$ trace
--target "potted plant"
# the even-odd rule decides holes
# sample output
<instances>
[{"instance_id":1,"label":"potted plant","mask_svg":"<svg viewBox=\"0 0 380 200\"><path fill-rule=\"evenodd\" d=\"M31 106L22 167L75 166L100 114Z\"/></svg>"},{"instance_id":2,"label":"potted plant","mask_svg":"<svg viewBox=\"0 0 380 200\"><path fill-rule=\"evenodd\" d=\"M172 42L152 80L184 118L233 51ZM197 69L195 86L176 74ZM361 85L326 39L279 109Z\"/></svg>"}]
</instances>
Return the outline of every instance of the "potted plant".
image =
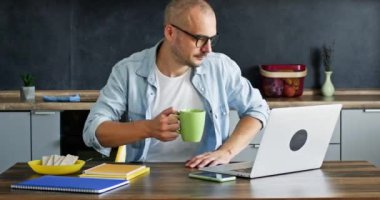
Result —
<instances>
[{"instance_id":1,"label":"potted plant","mask_svg":"<svg viewBox=\"0 0 380 200\"><path fill-rule=\"evenodd\" d=\"M34 101L35 97L35 81L34 77L30 74L26 73L21 75L21 78L23 82L23 87L21 88L20 95L21 100L28 101Z\"/></svg>"},{"instance_id":2,"label":"potted plant","mask_svg":"<svg viewBox=\"0 0 380 200\"><path fill-rule=\"evenodd\" d=\"M333 84L331 80L332 73L332 61L334 49L334 42L331 46L325 45L323 46L321 54L322 62L323 66L324 64L325 80L322 86L321 91L323 96L325 96L329 97L334 95L335 91L334 85Z\"/></svg>"}]
</instances>

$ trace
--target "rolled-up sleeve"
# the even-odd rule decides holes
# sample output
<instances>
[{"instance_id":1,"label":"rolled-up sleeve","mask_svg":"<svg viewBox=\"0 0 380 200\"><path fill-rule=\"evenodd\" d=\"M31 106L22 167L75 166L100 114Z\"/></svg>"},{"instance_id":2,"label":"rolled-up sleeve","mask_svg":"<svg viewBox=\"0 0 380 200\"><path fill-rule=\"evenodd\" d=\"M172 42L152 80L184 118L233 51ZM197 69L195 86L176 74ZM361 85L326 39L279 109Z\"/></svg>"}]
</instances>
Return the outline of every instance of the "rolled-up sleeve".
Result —
<instances>
[{"instance_id":1,"label":"rolled-up sleeve","mask_svg":"<svg viewBox=\"0 0 380 200\"><path fill-rule=\"evenodd\" d=\"M126 96L127 92L125 91L127 87L125 79L126 73L125 68L118 62L113 68L110 76L105 87L101 89L99 97L94 105L91 109L84 126L83 134L83 138L84 142L88 147L92 147L99 152L104 155L109 156L110 154L111 148L103 147L98 140L96 136L96 130L100 124L106 121L119 121L126 108Z\"/></svg>"},{"instance_id":2,"label":"rolled-up sleeve","mask_svg":"<svg viewBox=\"0 0 380 200\"><path fill-rule=\"evenodd\" d=\"M266 125L267 121L269 117L270 110L268 104L263 98L259 90L253 87L249 81L241 75L240 69L236 63L228 58L228 65L227 72L231 75L225 77L231 77L227 80L227 84L229 95L228 93L229 99L229 104L232 108L237 110L240 117L249 116L257 119L261 121L263 129Z\"/></svg>"}]
</instances>

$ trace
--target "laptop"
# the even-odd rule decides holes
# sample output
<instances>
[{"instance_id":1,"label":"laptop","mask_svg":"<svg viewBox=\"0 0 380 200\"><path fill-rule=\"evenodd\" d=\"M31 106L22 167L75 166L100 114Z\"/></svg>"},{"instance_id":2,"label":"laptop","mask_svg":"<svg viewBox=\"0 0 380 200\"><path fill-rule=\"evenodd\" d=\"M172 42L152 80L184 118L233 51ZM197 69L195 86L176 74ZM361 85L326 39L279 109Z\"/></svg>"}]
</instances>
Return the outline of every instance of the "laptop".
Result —
<instances>
[{"instance_id":1,"label":"laptop","mask_svg":"<svg viewBox=\"0 0 380 200\"><path fill-rule=\"evenodd\" d=\"M271 110L270 116L266 127L262 132L263 136L255 160L252 162L233 163L209 167L200 168L201 171L207 171L233 175L241 177L254 178L269 176L320 168L322 164L342 108L342 104L334 104L330 105L322 105L297 107L275 108Z\"/></svg>"}]
</instances>

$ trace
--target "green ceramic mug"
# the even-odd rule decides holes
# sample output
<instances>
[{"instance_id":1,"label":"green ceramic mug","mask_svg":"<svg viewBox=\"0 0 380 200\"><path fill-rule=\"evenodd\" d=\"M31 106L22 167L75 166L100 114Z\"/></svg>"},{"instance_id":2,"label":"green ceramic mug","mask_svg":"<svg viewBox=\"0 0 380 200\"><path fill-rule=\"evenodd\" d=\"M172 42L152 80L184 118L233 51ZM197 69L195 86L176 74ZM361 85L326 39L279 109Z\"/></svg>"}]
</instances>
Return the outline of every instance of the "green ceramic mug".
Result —
<instances>
[{"instance_id":1,"label":"green ceramic mug","mask_svg":"<svg viewBox=\"0 0 380 200\"><path fill-rule=\"evenodd\" d=\"M205 118L205 112L204 110L194 109L184 109L179 112L180 128L179 132L181 135L183 141L188 142L199 142L202 138L204 130Z\"/></svg>"}]
</instances>

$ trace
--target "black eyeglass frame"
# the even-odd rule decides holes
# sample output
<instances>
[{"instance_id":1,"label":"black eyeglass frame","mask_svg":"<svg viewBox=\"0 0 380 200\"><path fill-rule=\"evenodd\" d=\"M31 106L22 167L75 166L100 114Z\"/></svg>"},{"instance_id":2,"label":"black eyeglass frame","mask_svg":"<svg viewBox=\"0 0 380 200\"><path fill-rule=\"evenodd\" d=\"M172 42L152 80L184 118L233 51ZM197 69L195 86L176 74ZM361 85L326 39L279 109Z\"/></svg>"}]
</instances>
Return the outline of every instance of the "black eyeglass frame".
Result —
<instances>
[{"instance_id":1,"label":"black eyeglass frame","mask_svg":"<svg viewBox=\"0 0 380 200\"><path fill-rule=\"evenodd\" d=\"M202 47L207 44L207 43L210 39L211 45L211 46L215 46L219 38L219 34L218 33L215 35L211 37L210 37L203 35L199 35L193 34L173 24L169 24L184 33L196 40L195 46L199 48ZM199 45L199 41L203 42L201 43L203 44Z\"/></svg>"}]
</instances>

